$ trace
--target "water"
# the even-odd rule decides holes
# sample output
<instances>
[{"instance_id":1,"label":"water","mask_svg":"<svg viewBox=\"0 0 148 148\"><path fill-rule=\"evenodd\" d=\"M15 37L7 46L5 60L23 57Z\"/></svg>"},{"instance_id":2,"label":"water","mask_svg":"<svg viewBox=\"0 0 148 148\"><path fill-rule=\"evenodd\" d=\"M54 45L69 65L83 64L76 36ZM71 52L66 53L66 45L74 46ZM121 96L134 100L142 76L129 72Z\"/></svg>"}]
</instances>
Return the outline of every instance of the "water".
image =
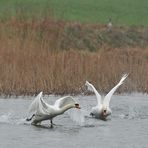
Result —
<instances>
[{"instance_id":1,"label":"water","mask_svg":"<svg viewBox=\"0 0 148 148\"><path fill-rule=\"evenodd\" d=\"M31 125L25 121L27 114L27 110L29 105L33 99L33 97L22 97L18 98L4 99L1 96L0 103L0 148L17 148L15 147L24 148L52 148L84 148L102 148L106 147L113 148L147 148L148 146L148 95L140 94L126 94L124 95L114 95L111 101L112 115L107 121L103 121L95 119L89 117L89 111L92 106L96 104L96 100L95 96L78 96L76 97L80 104L81 104L82 110L81 112L72 110L70 112L66 112L62 115L55 118L53 122L57 125L52 128L49 127L49 121L43 122L43 126L37 127ZM48 102L52 101L60 97L50 96L52 100L46 99L47 95L44 99ZM84 119L82 115L87 115ZM77 115L78 117L76 121Z\"/></svg>"}]
</instances>

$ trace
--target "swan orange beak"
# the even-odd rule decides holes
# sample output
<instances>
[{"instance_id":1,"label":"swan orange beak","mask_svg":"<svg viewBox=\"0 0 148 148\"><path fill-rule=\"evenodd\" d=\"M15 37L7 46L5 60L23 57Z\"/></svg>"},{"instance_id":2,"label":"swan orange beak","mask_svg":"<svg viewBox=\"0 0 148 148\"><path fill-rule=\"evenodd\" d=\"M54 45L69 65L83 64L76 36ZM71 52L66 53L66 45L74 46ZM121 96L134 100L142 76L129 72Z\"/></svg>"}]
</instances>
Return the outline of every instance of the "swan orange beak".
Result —
<instances>
[{"instance_id":1,"label":"swan orange beak","mask_svg":"<svg viewBox=\"0 0 148 148\"><path fill-rule=\"evenodd\" d=\"M80 109L81 109L81 108L77 102L75 105L75 108Z\"/></svg>"}]
</instances>

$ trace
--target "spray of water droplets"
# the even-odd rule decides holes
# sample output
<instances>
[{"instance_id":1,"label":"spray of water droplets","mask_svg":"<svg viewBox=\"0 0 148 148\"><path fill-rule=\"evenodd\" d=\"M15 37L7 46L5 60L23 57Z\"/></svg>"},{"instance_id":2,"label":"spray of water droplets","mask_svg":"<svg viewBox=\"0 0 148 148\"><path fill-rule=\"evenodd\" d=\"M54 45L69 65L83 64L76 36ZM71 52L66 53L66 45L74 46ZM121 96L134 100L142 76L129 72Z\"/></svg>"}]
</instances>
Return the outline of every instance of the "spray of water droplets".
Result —
<instances>
[{"instance_id":1,"label":"spray of water droplets","mask_svg":"<svg viewBox=\"0 0 148 148\"><path fill-rule=\"evenodd\" d=\"M68 113L71 119L78 124L78 125L83 126L85 122L85 112L84 111L80 109L81 110L76 109L72 109L68 111Z\"/></svg>"}]
</instances>

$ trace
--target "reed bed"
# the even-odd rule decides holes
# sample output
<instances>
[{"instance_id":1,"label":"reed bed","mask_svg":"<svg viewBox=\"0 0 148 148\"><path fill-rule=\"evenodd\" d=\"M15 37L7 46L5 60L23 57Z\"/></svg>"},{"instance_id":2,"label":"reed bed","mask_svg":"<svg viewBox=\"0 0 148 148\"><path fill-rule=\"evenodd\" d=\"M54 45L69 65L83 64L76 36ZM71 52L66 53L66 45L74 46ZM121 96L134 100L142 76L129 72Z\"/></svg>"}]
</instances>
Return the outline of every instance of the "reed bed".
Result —
<instances>
[{"instance_id":1,"label":"reed bed","mask_svg":"<svg viewBox=\"0 0 148 148\"><path fill-rule=\"evenodd\" d=\"M124 73L129 73L129 76L124 85L119 88L118 92L130 92L134 91L143 92L148 92L148 48L137 47L136 45L132 46L127 46L118 48L116 47L109 47L107 42L102 41L102 44L93 48L95 52L91 52L91 47L81 44L81 40L86 35L81 24L65 24L65 22L58 22L44 19L39 21L31 19L32 20L17 20L17 18L12 18L12 20L4 22L0 21L0 93L7 95L32 95L42 91L47 94L78 94L85 93L85 81L87 80L93 83L100 92L105 93L109 91L120 79ZM95 36L90 35L88 41L92 40L91 44L96 43ZM104 27L98 27L94 26L93 29L97 28L104 31ZM71 30L67 37L65 30L67 31L69 27ZM83 28L90 31L89 25ZM68 25L68 28L64 27ZM74 43L77 43L75 47Z\"/></svg>"},{"instance_id":2,"label":"reed bed","mask_svg":"<svg viewBox=\"0 0 148 148\"><path fill-rule=\"evenodd\" d=\"M56 52L56 53L46 50L34 49L26 48L26 50L16 49L7 49L0 50L0 90L1 94L13 95L30 94L34 94L43 91L48 94L76 94L85 92L84 84L86 80L91 81L96 87L101 92L108 92L120 79L123 73L129 73L129 77L121 88L118 92L130 92L134 91L143 92L148 92L148 77L147 79L148 71L148 52L146 51L141 52L141 49L116 49L110 50L105 52L102 48L100 52L94 53L87 52L81 51L73 51L75 50L68 51Z\"/></svg>"}]
</instances>

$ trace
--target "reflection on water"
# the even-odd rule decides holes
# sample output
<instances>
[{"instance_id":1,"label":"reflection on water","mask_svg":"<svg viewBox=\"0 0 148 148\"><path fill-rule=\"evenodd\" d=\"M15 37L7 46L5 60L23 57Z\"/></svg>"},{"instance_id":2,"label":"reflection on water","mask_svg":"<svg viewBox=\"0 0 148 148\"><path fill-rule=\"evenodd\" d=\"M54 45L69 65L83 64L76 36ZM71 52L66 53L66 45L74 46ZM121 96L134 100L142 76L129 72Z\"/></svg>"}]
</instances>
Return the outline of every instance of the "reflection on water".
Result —
<instances>
[{"instance_id":1,"label":"reflection on water","mask_svg":"<svg viewBox=\"0 0 148 148\"><path fill-rule=\"evenodd\" d=\"M148 125L147 127L148 119L148 95L136 94L132 94L130 95L127 94L123 95L113 95L111 102L112 115L108 119L107 121L103 121L89 117L89 112L92 106L96 105L97 102L95 96L77 96L78 101L81 105L82 109L78 110L72 109L60 116L56 117L53 121L56 125L52 128L50 128L50 122L48 121L43 122L41 126L31 126L30 122L26 122L27 111L28 107L31 102L33 98L28 99L24 97L25 98L15 99L13 98L9 99L5 99L1 98L0 101L0 148L14 148L18 147L25 148L30 148L34 147L38 148L42 147L46 148L52 147L56 148L75 147L80 148L84 147L87 148L94 147L92 148L105 147L109 147L113 148L118 147L122 148L127 147L125 148L131 147L138 148L140 147L147 148L148 142L147 143L148 135ZM57 97L52 96L52 99L46 98L47 102L53 102Z\"/></svg>"}]
</instances>

